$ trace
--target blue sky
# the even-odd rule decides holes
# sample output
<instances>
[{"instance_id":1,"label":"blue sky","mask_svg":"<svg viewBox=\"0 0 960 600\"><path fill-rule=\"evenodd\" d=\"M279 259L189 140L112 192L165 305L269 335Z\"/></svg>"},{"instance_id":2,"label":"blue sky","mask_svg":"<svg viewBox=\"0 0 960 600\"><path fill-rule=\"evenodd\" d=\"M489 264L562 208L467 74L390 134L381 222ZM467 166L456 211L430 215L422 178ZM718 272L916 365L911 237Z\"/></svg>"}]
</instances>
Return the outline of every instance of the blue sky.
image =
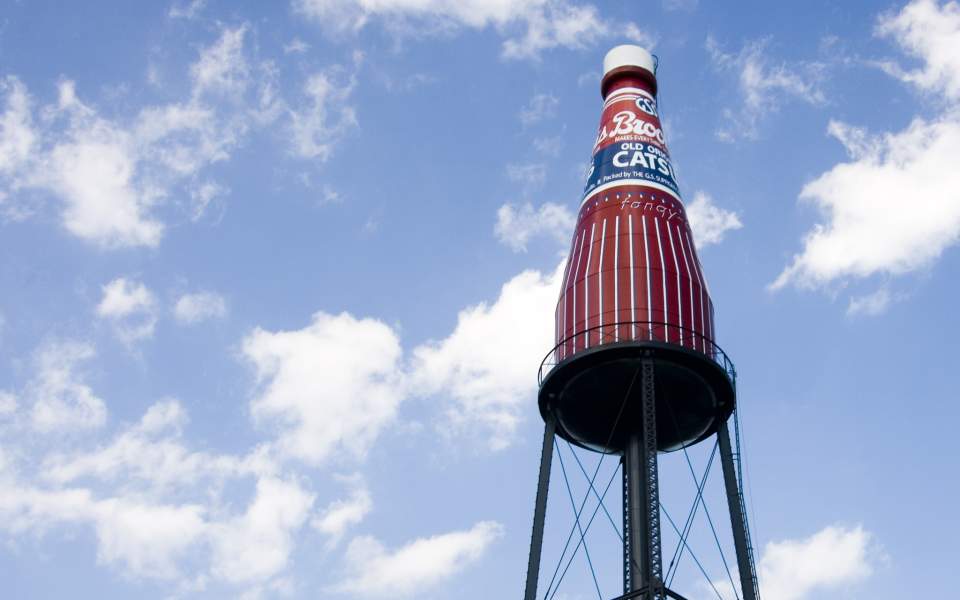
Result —
<instances>
[{"instance_id":1,"label":"blue sky","mask_svg":"<svg viewBox=\"0 0 960 600\"><path fill-rule=\"evenodd\" d=\"M536 367L552 343L553 307L598 119L600 66L604 52L620 42L646 45L659 56L660 110L716 309L718 341L737 363L750 510L764 599L945 597L960 522L956 518L956 276L960 268L960 6L955 2L742 3L735 9L687 0L652 2L374 0L295 0L291 2L56 3L6 1L0 14L0 565L5 597L203 598L516 598L524 579L542 422L536 409ZM601 513L587 537L604 596L619 592L620 559L617 536ZM573 518L562 479L555 469L543 570L551 573ZM688 510L692 484L681 455L662 459L663 504L676 516ZM734 598L705 520L696 520L691 543L723 598ZM556 599L598 597L582 554L573 562ZM680 563L675 587L693 599L717 596L687 556ZM730 547L718 470L707 485L710 512ZM704 444L691 452L699 470L711 450ZM564 444L566 468L577 469ZM585 490L575 470L574 494Z\"/></svg>"}]
</instances>

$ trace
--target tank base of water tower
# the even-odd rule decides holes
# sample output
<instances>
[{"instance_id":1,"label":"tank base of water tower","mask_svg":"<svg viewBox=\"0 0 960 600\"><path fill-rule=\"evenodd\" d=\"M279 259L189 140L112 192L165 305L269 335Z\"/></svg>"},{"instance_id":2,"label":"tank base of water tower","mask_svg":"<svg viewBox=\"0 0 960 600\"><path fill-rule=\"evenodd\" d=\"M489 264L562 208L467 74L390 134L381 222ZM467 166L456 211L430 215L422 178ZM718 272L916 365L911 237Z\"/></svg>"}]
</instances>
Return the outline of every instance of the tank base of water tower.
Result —
<instances>
[{"instance_id":1,"label":"tank base of water tower","mask_svg":"<svg viewBox=\"0 0 960 600\"><path fill-rule=\"evenodd\" d=\"M557 435L579 446L598 452L621 453L629 437L643 430L640 394L642 387L640 363L645 359L653 361L657 424L657 447L659 451L668 452L692 445L710 436L730 416L735 404L735 388L726 371L707 355L675 344L653 341L606 343L578 352L555 366L542 380L539 395L539 408L544 419L555 418Z\"/></svg>"}]
</instances>

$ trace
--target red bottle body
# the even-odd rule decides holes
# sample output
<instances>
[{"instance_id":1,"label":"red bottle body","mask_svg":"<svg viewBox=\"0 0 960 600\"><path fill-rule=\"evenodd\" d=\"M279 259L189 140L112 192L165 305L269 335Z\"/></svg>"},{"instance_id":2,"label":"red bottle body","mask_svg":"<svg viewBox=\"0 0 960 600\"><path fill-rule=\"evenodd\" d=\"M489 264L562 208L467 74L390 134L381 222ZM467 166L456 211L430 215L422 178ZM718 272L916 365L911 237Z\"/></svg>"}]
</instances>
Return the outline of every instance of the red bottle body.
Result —
<instances>
[{"instance_id":1,"label":"red bottle body","mask_svg":"<svg viewBox=\"0 0 960 600\"><path fill-rule=\"evenodd\" d=\"M655 76L644 68L627 66L606 73L602 85L604 100L601 121L556 311L557 361L604 343L637 340L665 341L710 354L714 337L713 306L683 206L657 110Z\"/></svg>"}]
</instances>

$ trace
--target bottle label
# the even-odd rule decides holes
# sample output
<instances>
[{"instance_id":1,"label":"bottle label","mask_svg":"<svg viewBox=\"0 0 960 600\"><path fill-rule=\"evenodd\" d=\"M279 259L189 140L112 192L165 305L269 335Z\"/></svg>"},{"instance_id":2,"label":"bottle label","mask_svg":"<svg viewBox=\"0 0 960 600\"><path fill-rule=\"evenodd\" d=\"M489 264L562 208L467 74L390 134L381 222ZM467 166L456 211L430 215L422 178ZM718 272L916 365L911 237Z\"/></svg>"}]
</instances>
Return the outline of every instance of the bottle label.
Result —
<instances>
[{"instance_id":1,"label":"bottle label","mask_svg":"<svg viewBox=\"0 0 960 600\"><path fill-rule=\"evenodd\" d=\"M644 90L636 88L623 88L612 92L605 103L593 155L593 161L587 174L583 200L598 192L621 185L644 185L666 192L680 201L679 191L658 115L655 98Z\"/></svg>"}]
</instances>

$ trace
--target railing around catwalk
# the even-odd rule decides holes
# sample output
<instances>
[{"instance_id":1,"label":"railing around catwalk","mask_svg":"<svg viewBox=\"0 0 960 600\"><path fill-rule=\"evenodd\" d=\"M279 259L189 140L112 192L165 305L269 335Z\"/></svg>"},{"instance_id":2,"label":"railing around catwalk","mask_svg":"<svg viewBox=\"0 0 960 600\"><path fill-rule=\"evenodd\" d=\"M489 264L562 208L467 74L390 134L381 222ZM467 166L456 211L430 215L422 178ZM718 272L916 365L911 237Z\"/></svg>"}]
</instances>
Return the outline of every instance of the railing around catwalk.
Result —
<instances>
[{"instance_id":1,"label":"railing around catwalk","mask_svg":"<svg viewBox=\"0 0 960 600\"><path fill-rule=\"evenodd\" d=\"M545 376L557 365L583 351L601 346L642 342L661 342L675 345L704 354L720 366L735 385L736 381L736 371L733 363L724 351L712 340L697 331L669 323L649 321L629 321L604 324L579 331L556 344L547 354L541 363L538 373L538 381L542 386Z\"/></svg>"}]
</instances>

